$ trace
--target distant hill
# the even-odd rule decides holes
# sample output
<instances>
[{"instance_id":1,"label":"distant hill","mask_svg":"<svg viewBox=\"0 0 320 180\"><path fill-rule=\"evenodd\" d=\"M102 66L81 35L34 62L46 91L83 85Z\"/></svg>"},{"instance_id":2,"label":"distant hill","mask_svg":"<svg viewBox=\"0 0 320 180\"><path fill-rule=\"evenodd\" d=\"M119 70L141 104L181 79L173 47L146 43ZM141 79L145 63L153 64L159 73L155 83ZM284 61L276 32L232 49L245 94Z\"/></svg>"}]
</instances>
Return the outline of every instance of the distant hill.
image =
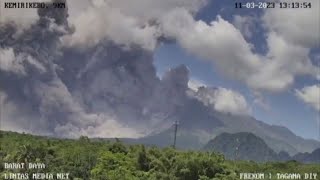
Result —
<instances>
[{"instance_id":1,"label":"distant hill","mask_svg":"<svg viewBox=\"0 0 320 180\"><path fill-rule=\"evenodd\" d=\"M309 163L320 163L320 148L317 149L310 153L299 153L293 156L292 159L293 159L300 162Z\"/></svg>"},{"instance_id":2,"label":"distant hill","mask_svg":"<svg viewBox=\"0 0 320 180\"><path fill-rule=\"evenodd\" d=\"M290 156L287 152L283 151L277 153L268 146L263 139L257 136L252 133L244 132L232 134L228 133L223 133L211 140L205 145L203 149L207 151L215 151L224 154L226 158L233 160L250 160L258 162L275 161L288 161L293 160L304 163L320 163L320 148L317 149L310 153L298 153L294 156Z\"/></svg>"},{"instance_id":3,"label":"distant hill","mask_svg":"<svg viewBox=\"0 0 320 180\"><path fill-rule=\"evenodd\" d=\"M259 162L271 161L279 159L277 153L272 150L263 140L252 133L242 132L233 134L227 133L223 133L219 135L215 138L213 140L209 141L207 145L205 145L204 150L214 151L219 152L225 155L228 159L237 160L251 160Z\"/></svg>"}]
</instances>

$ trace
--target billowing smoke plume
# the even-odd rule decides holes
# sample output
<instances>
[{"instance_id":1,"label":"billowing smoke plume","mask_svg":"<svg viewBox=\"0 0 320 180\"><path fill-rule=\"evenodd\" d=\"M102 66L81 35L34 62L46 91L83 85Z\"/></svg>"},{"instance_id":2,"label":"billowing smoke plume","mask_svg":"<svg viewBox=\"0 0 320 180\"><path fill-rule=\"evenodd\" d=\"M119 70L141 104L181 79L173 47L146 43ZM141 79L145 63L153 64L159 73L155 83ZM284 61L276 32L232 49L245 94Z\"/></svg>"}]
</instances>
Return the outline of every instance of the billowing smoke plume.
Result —
<instances>
[{"instance_id":1,"label":"billowing smoke plume","mask_svg":"<svg viewBox=\"0 0 320 180\"><path fill-rule=\"evenodd\" d=\"M59 124L64 120L58 117L56 118L49 118L56 115L58 111L73 111L78 108L71 105L72 101L66 87L63 84L56 73L58 67L54 62L60 57L59 44L59 38L66 34L71 32L67 20L67 9L57 9L50 7L47 9L39 9L38 12L39 19L27 29L21 32L18 25L13 22L9 22L1 25L0 33L2 38L0 50L1 54L1 69L0 74L1 90L5 95L5 101L3 107L3 118L1 124L4 129L9 125L9 128L26 129L23 127L29 127L28 130L31 131L35 130L39 132L44 131L44 132L53 131L56 124ZM7 109L6 103L12 103L14 106Z\"/></svg>"},{"instance_id":2,"label":"billowing smoke plume","mask_svg":"<svg viewBox=\"0 0 320 180\"><path fill-rule=\"evenodd\" d=\"M199 87L197 91L196 92L191 94L193 98L194 97L200 101L205 105L217 111L226 113L230 113L236 115L246 115L251 114L251 112L250 108L245 99L240 93L227 89L219 87L220 88L217 88Z\"/></svg>"},{"instance_id":3,"label":"billowing smoke plume","mask_svg":"<svg viewBox=\"0 0 320 180\"><path fill-rule=\"evenodd\" d=\"M161 81L156 75L156 71L153 62L153 52L138 43L121 44L113 39L106 37L84 49L71 46L65 46L65 37L71 37L78 31L68 21L68 9L61 9L49 7L48 9L38 9L39 18L28 28L21 30L20 26L14 22L9 21L0 25L1 42L0 81L1 86L0 90L2 109L1 129L29 132L56 136L75 137L80 135L97 136L124 136L137 137L152 131L156 127L158 128L160 123L165 126L164 118L173 113L185 103L188 80L188 70L184 65L168 71ZM169 119L166 124L171 124Z\"/></svg>"}]
</instances>

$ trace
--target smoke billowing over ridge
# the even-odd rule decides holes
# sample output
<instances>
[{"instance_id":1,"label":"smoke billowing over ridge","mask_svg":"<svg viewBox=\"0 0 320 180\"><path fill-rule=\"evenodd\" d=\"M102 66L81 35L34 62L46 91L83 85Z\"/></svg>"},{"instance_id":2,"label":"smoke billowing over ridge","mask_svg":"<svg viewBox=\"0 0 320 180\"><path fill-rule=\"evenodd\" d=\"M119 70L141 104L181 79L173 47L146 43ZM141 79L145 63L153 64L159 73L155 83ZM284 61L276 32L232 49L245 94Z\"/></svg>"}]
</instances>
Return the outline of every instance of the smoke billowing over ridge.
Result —
<instances>
[{"instance_id":1,"label":"smoke billowing over ridge","mask_svg":"<svg viewBox=\"0 0 320 180\"><path fill-rule=\"evenodd\" d=\"M268 55L264 56L254 53L250 44L243 37L240 31L230 23L219 16L210 24L195 20L193 15L206 5L207 0L139 0L134 2L126 0L95 0L91 1L81 0L69 0L67 9L41 9L30 13L30 21L23 22L16 17L6 16L0 19L0 92L3 109L1 129L21 131L59 136L76 137L80 135L97 136L140 137L156 129L170 127L172 120L165 117L176 113L189 103L190 98L187 94L189 77L188 69L183 65L168 71L161 80L157 75L153 62L153 54L158 45L172 39L188 51L202 58L213 62L214 66L227 76L234 77L256 91L269 91L276 92L285 90L293 83L296 76L303 75L316 76L316 67L312 64L308 55L317 38L308 38L309 42L291 42L284 38L282 31L276 31L269 19L273 17L272 12L265 13L263 18L268 29L267 42L269 49ZM198 92L196 99L200 106L208 106L216 111L246 114L251 113L245 100L240 94L221 88L214 90Z\"/></svg>"}]
</instances>

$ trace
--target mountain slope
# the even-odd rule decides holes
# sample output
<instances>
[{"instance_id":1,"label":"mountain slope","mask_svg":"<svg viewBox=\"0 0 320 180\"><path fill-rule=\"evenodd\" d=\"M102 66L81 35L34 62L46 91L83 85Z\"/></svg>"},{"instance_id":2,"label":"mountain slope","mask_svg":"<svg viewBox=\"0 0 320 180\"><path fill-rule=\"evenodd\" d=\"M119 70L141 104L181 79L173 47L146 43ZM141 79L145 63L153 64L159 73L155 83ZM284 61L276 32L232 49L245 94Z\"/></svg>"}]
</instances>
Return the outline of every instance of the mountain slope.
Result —
<instances>
[{"instance_id":1,"label":"mountain slope","mask_svg":"<svg viewBox=\"0 0 320 180\"><path fill-rule=\"evenodd\" d=\"M259 121L252 117L248 116L242 116L223 113L215 111L195 100L191 98L184 106L180 112L176 113L175 117L171 119L172 121L177 120L180 122L177 135L177 147L184 149L198 149L205 145L209 140L214 138L220 134L225 132L229 133L250 132L263 139L267 145L277 153L283 151L288 152L291 156L301 152L311 152L320 146L320 142L314 140L310 140L297 136L288 129L284 127L266 124L266 123ZM144 143L165 146L171 145L173 140L173 128L169 128L162 131L139 139L138 141L142 141Z\"/></svg>"},{"instance_id":2,"label":"mountain slope","mask_svg":"<svg viewBox=\"0 0 320 180\"><path fill-rule=\"evenodd\" d=\"M264 140L268 146L272 148L275 152L285 151L292 155L293 155L299 152L311 152L316 148L320 147L320 143L314 140L310 140L304 139L298 136L297 136L288 129L284 127L274 125L270 125L263 122L259 121L252 117L246 116L239 117L232 115L228 115L216 112L216 117L224 123L224 127L215 128L214 133L213 131L214 136L224 132L232 133L245 132L249 132L253 133Z\"/></svg>"}]
</instances>

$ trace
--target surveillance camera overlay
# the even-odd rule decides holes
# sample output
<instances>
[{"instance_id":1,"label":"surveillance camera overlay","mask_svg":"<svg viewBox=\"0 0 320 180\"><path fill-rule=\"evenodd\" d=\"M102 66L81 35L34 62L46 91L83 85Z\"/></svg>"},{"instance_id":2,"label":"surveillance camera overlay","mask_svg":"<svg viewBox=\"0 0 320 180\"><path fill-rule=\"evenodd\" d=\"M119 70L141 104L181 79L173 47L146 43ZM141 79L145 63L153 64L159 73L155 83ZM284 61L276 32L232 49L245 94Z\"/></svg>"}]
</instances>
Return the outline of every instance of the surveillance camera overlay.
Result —
<instances>
[{"instance_id":1,"label":"surveillance camera overlay","mask_svg":"<svg viewBox=\"0 0 320 180\"><path fill-rule=\"evenodd\" d=\"M182 180L295 179L320 179L320 0L314 0L93 0L0 0L0 179L59 179L82 180Z\"/></svg>"}]
</instances>

